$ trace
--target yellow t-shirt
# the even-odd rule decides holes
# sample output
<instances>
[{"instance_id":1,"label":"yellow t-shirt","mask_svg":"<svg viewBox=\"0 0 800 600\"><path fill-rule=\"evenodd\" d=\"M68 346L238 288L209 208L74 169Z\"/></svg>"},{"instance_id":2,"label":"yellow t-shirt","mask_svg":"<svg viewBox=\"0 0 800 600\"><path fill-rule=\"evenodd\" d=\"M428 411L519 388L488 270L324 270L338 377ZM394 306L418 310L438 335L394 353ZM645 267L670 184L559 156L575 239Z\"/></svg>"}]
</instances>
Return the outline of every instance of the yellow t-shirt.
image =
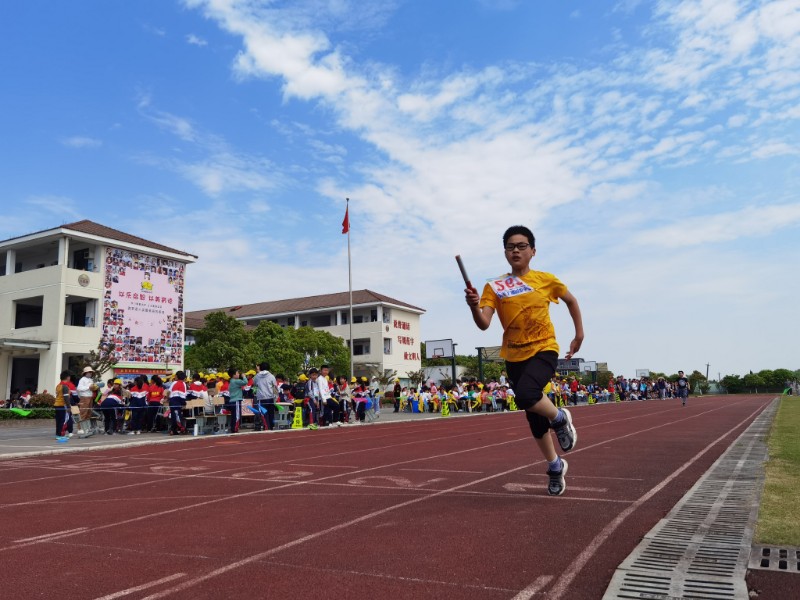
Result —
<instances>
[{"instance_id":1,"label":"yellow t-shirt","mask_svg":"<svg viewBox=\"0 0 800 600\"><path fill-rule=\"evenodd\" d=\"M501 357L512 362L523 361L542 351L559 351L554 329L549 314L549 302L558 303L560 297L567 292L566 286L552 274L532 270L520 278L509 274L489 280L484 288L480 303L481 308L488 306L494 309L504 329Z\"/></svg>"}]
</instances>

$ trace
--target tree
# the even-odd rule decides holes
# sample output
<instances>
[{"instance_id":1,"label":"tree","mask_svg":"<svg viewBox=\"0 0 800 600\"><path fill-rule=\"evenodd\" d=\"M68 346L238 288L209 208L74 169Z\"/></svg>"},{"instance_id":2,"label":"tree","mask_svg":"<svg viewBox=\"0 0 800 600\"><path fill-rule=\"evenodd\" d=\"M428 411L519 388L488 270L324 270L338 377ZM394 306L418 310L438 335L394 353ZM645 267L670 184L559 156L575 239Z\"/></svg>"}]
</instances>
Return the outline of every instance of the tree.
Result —
<instances>
[{"instance_id":1,"label":"tree","mask_svg":"<svg viewBox=\"0 0 800 600\"><path fill-rule=\"evenodd\" d=\"M700 383L706 381L706 377L696 369L688 376L689 383L689 387L690 391L693 391L699 387Z\"/></svg>"},{"instance_id":2,"label":"tree","mask_svg":"<svg viewBox=\"0 0 800 600\"><path fill-rule=\"evenodd\" d=\"M257 357L253 353L253 347L250 343L251 339L242 322L219 311L205 315L203 328L196 331L195 336L196 343L190 355L185 358L185 367L194 371L201 371L209 369L226 370L230 368L246 369L255 364Z\"/></svg>"},{"instance_id":3,"label":"tree","mask_svg":"<svg viewBox=\"0 0 800 600\"><path fill-rule=\"evenodd\" d=\"M759 387L763 391L766 386L766 383L762 377L758 374L749 373L742 378L742 382L745 389L750 392L757 392Z\"/></svg>"},{"instance_id":4,"label":"tree","mask_svg":"<svg viewBox=\"0 0 800 600\"><path fill-rule=\"evenodd\" d=\"M739 375L727 375L723 377L720 383L727 392L732 394L739 393L743 391L744 387L743 381Z\"/></svg>"},{"instance_id":5,"label":"tree","mask_svg":"<svg viewBox=\"0 0 800 600\"><path fill-rule=\"evenodd\" d=\"M111 342L101 342L95 350L90 351L83 364L82 369L89 365L92 369L97 377L101 377L113 367L117 362L115 354L115 344Z\"/></svg>"},{"instance_id":6,"label":"tree","mask_svg":"<svg viewBox=\"0 0 800 600\"><path fill-rule=\"evenodd\" d=\"M270 370L276 374L280 374L292 378L303 369L304 356L295 346L295 342L293 338L294 329L287 329L269 321L261 321L255 329L250 332L252 341L257 354L256 364L266 360L270 366Z\"/></svg>"},{"instance_id":7,"label":"tree","mask_svg":"<svg viewBox=\"0 0 800 600\"><path fill-rule=\"evenodd\" d=\"M607 388L609 383L614 377L613 373L608 371L599 371L597 374L597 384L603 388Z\"/></svg>"},{"instance_id":8,"label":"tree","mask_svg":"<svg viewBox=\"0 0 800 600\"><path fill-rule=\"evenodd\" d=\"M294 349L301 353L307 363L307 367L319 367L323 364L327 364L335 375L348 374L350 367L350 358L349 351L343 339L324 331L314 329L310 327L301 327L293 331L290 337Z\"/></svg>"},{"instance_id":9,"label":"tree","mask_svg":"<svg viewBox=\"0 0 800 600\"><path fill-rule=\"evenodd\" d=\"M419 388L422 383L425 379L425 369L419 369L421 370L407 372L407 377L413 387Z\"/></svg>"}]
</instances>

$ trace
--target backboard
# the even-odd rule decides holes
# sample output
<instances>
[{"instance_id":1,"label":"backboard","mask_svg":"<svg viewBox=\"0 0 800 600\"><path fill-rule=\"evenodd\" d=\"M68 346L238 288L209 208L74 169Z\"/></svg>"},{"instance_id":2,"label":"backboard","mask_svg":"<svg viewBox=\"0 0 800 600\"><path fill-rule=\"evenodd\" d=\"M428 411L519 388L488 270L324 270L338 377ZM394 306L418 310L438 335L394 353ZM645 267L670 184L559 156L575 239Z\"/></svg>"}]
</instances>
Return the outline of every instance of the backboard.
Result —
<instances>
[{"instance_id":1,"label":"backboard","mask_svg":"<svg viewBox=\"0 0 800 600\"><path fill-rule=\"evenodd\" d=\"M426 359L443 358L452 358L453 356L454 347L452 339L444 339L440 340L431 340L425 342L426 350Z\"/></svg>"}]
</instances>

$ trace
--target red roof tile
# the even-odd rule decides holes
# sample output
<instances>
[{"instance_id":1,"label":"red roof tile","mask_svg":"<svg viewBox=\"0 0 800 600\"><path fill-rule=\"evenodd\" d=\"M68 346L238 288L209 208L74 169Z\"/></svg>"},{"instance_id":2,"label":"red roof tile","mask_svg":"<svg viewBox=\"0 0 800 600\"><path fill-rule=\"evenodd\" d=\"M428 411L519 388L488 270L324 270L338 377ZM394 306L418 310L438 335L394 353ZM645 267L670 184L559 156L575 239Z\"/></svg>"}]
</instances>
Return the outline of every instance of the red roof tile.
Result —
<instances>
[{"instance_id":1,"label":"red roof tile","mask_svg":"<svg viewBox=\"0 0 800 600\"><path fill-rule=\"evenodd\" d=\"M247 305L233 306L185 312L187 329L191 329L190 322L198 328L202 327L202 323L205 316L213 312L223 312L237 319L242 319L288 313L301 312L317 309L328 309L336 307L349 305L349 292L344 292L314 296L257 303ZM366 289L353 291L353 306L369 304L385 303L403 307L416 311L425 312L423 309L399 300Z\"/></svg>"}]
</instances>

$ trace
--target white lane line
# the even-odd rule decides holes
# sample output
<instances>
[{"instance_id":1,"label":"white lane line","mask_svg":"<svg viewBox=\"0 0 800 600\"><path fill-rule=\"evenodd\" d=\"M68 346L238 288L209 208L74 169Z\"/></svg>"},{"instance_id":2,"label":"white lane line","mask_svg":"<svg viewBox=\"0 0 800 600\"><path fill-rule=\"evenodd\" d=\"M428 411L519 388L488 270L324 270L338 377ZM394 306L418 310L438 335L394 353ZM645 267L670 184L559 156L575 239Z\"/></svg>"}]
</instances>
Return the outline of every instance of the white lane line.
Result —
<instances>
[{"instance_id":1,"label":"white lane line","mask_svg":"<svg viewBox=\"0 0 800 600\"><path fill-rule=\"evenodd\" d=\"M130 474L143 476L154 475L163 479L155 478L149 481L135 483L107 488L84 491L65 495L13 503L0 503L0 507L7 508L22 506L28 507L32 504L47 503L57 500L80 496L100 494L125 489L156 484L166 481L175 481L187 478L207 478L220 479L225 478L221 474L240 470L243 465L238 464L233 467L199 474L183 475L158 474L150 472L131 471ZM429 438L425 440L397 443L391 445L392 448L416 444L422 444L444 440L448 440L473 435L472 431L466 431L465 433ZM341 456L383 449L388 446L384 445L358 450L349 450L332 454L330 453L308 457L308 461L322 458L329 459ZM63 470L61 459L51 459L31 458L16 460L36 461L35 467L57 470ZM0 482L0 485L19 483L85 475L84 471L75 471L70 473L41 478L8 482ZM306 449L329 445L334 442L326 442L317 444L301 446L289 446L288 449ZM278 466L285 465L281 459L266 463L260 463L261 467ZM488 432L500 432L519 428L515 426L493 429ZM255 450L231 454L231 457L258 452ZM185 462L184 460L170 459L170 464ZM376 442L390 436L380 436L374 441ZM107 471L112 474L123 473L120 471ZM288 448L277 448L276 451L282 452ZM193 459L194 462L200 462L207 459ZM137 464L128 468L138 468ZM0 548L1 552L7 548ZM96 469L95 472L104 472ZM523 437L518 440L528 439ZM54 464L43 464L45 462Z\"/></svg>"},{"instance_id":2,"label":"white lane line","mask_svg":"<svg viewBox=\"0 0 800 600\"><path fill-rule=\"evenodd\" d=\"M485 472L483 471L454 470L438 469L428 469L418 468L414 469L411 468L401 469L401 471L431 472L451 473L474 474L482 474Z\"/></svg>"},{"instance_id":3,"label":"white lane line","mask_svg":"<svg viewBox=\"0 0 800 600\"><path fill-rule=\"evenodd\" d=\"M361 466L347 465L327 465L311 464L289 463L290 466L310 467L327 468L340 468L357 469Z\"/></svg>"},{"instance_id":4,"label":"white lane line","mask_svg":"<svg viewBox=\"0 0 800 600\"><path fill-rule=\"evenodd\" d=\"M20 543L38 541L47 541L48 538L52 538L58 536L70 534L76 534L87 530L88 527L73 528L75 529L66 530L58 532L53 532L33 537L16 540L12 543Z\"/></svg>"},{"instance_id":5,"label":"white lane line","mask_svg":"<svg viewBox=\"0 0 800 600\"><path fill-rule=\"evenodd\" d=\"M154 581L134 587L97 598L96 600L112 600L143 590L184 577L186 573L175 573L173 575Z\"/></svg>"},{"instance_id":6,"label":"white lane line","mask_svg":"<svg viewBox=\"0 0 800 600\"><path fill-rule=\"evenodd\" d=\"M730 434L734 430L744 424L755 415L765 409L764 404L749 416L710 443L667 477L643 495L627 508L621 512L597 534L578 556L570 561L570 569L563 571L564 575L557 580L555 585L548 593L548 599L557 600L562 597L576 576L593 557L600 547L616 530L626 519L703 456Z\"/></svg>"},{"instance_id":7,"label":"white lane line","mask_svg":"<svg viewBox=\"0 0 800 600\"><path fill-rule=\"evenodd\" d=\"M190 580L141 599L144 600L156 600L190 588L203 582L215 578L228 572L261 560L267 557L324 536L361 523L381 515L436 498L457 491L530 468L532 465L524 465L473 481L412 499L371 512L346 523L342 523L323 530L319 530L281 545L194 577ZM674 426L684 421L696 419L699 415L695 414L684 418L631 432L587 446L583 446L572 454L588 451L603 445L655 430ZM439 456L440 458L516 442L516 440L492 444L482 447L456 451ZM705 452L756 413L764 409L763 405L735 427L731 428L706 448ZM570 571L571 575L558 581L557 586L563 579L567 582L561 593L566 588L591 555L588 555L577 571ZM415 459L367 470L393 467L425 459ZM716 412L725 409L729 405L705 411L699 414ZM231 500L239 497L252 495L254 492L232 496ZM634 510L630 507L623 512L628 516ZM659 486L659 491L667 482ZM319 478L317 482L328 478ZM541 459L536 464L545 462ZM682 468L688 468L688 464ZM152 518L149 516L141 518Z\"/></svg>"},{"instance_id":8,"label":"white lane line","mask_svg":"<svg viewBox=\"0 0 800 600\"><path fill-rule=\"evenodd\" d=\"M541 591L553 578L553 576L540 576L531 584L514 596L512 600L528 600Z\"/></svg>"}]
</instances>

